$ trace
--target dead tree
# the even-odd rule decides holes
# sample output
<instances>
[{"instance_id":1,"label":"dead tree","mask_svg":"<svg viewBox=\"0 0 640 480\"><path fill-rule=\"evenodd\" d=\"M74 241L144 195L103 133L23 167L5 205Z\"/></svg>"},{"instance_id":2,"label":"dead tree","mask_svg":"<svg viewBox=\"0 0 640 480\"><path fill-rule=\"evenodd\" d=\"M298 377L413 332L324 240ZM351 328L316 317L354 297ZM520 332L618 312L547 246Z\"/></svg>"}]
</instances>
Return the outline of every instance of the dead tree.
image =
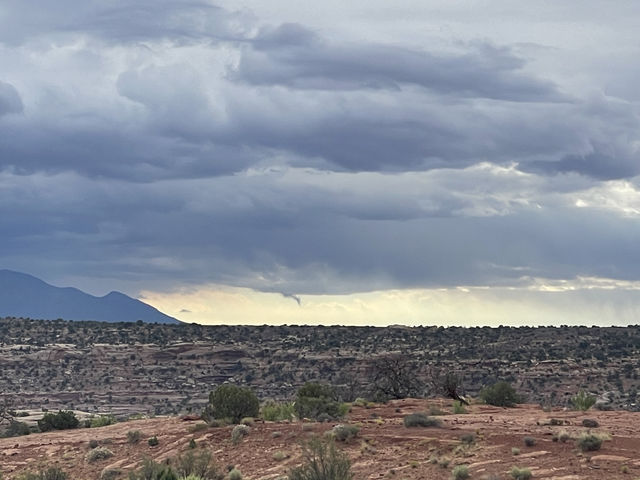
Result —
<instances>
[{"instance_id":1,"label":"dead tree","mask_svg":"<svg viewBox=\"0 0 640 480\"><path fill-rule=\"evenodd\" d=\"M376 358L370 361L368 370L370 380L373 386L375 394L394 399L400 399L420 395L422 388L421 383L416 376L417 371L415 362L410 359L406 356L401 354L388 354Z\"/></svg>"},{"instance_id":2,"label":"dead tree","mask_svg":"<svg viewBox=\"0 0 640 480\"><path fill-rule=\"evenodd\" d=\"M434 389L435 393L458 401L466 405L469 405L469 403L462 394L463 389L462 384L462 377L454 371L448 370L445 371L441 370L432 369L430 375L431 383Z\"/></svg>"}]
</instances>

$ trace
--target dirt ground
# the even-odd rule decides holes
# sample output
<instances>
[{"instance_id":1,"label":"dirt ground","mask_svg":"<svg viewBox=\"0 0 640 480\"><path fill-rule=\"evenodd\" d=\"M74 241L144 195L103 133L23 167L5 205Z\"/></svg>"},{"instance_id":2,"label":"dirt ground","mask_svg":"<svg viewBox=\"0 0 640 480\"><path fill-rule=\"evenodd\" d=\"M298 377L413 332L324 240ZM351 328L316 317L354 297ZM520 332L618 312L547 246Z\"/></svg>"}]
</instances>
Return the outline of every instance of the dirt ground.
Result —
<instances>
[{"instance_id":1,"label":"dirt ground","mask_svg":"<svg viewBox=\"0 0 640 480\"><path fill-rule=\"evenodd\" d=\"M348 443L338 443L351 459L355 479L437 480L451 478L451 471L456 465L467 464L472 478L511 478L508 471L514 466L530 468L534 478L560 480L597 479L634 479L640 477L640 414L623 411L589 411L585 413L559 410L544 412L538 405L524 405L508 409L479 405L468 407L468 413L439 415L442 425L438 428L405 428L402 417L413 412L428 412L435 407L451 413L451 402L447 400L420 400L406 399L369 407L354 407L343 422L358 425L360 429L359 435ZM97 480L105 469L120 469L122 479L147 456L160 461L186 451L190 440L195 439L197 447L212 450L216 462L224 469L231 465L239 469L247 480L276 479L301 462L300 443L312 435L330 430L336 423L256 422L247 437L236 446L230 440L232 427L193 429L200 421L167 416L121 423L106 427L45 433L0 440L0 467L5 479L12 479L22 472L55 465L66 471L72 480ZM587 430L582 424L584 418L595 419L601 426L591 430L610 435L599 451L582 453L572 438L565 443L553 441L553 434L564 430L574 437ZM86 461L90 440L96 440L114 453L114 457L92 463ZM141 430L144 440L133 446L126 441L129 430ZM476 440L467 446L460 440L464 434L473 434ZM156 435L160 445L150 447L147 438ZM535 445L525 446L524 437L533 437ZM273 457L276 452L282 452L286 458L279 460Z\"/></svg>"}]
</instances>

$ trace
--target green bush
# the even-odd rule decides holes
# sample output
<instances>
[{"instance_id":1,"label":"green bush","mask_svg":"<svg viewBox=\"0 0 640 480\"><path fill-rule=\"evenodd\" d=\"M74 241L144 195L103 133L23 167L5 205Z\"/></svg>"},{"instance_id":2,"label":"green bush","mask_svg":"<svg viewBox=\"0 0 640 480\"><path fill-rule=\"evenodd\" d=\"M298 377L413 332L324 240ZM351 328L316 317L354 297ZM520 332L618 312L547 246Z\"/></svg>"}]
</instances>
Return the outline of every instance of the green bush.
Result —
<instances>
[{"instance_id":1,"label":"green bush","mask_svg":"<svg viewBox=\"0 0 640 480\"><path fill-rule=\"evenodd\" d=\"M554 442L558 442L564 443L568 440L570 439L570 435L566 430L562 430L554 433L552 437L552 441Z\"/></svg>"},{"instance_id":2,"label":"green bush","mask_svg":"<svg viewBox=\"0 0 640 480\"><path fill-rule=\"evenodd\" d=\"M591 428L595 428L599 427L599 423L594 419L584 419L582 420L582 424L584 427Z\"/></svg>"},{"instance_id":3,"label":"green bush","mask_svg":"<svg viewBox=\"0 0 640 480\"><path fill-rule=\"evenodd\" d=\"M2 431L2 437L12 437L28 435L32 432L28 425L24 422L17 421L12 419L3 433Z\"/></svg>"},{"instance_id":4,"label":"green bush","mask_svg":"<svg viewBox=\"0 0 640 480\"><path fill-rule=\"evenodd\" d=\"M238 444L243 438L249 434L250 430L249 426L243 425L236 425L233 429L231 433L231 438L234 445Z\"/></svg>"},{"instance_id":5,"label":"green bush","mask_svg":"<svg viewBox=\"0 0 640 480\"><path fill-rule=\"evenodd\" d=\"M352 480L351 465L348 457L337 449L334 440L326 439L313 438L309 443L303 446L303 455L304 463L298 467L291 470L288 476L288 480Z\"/></svg>"},{"instance_id":6,"label":"green bush","mask_svg":"<svg viewBox=\"0 0 640 480\"><path fill-rule=\"evenodd\" d=\"M37 473L27 472L22 474L15 479L17 480L67 480L68 476L65 472L60 469L56 467L51 467L46 470L42 470ZM0 474L0 479L2 478Z\"/></svg>"},{"instance_id":7,"label":"green bush","mask_svg":"<svg viewBox=\"0 0 640 480\"><path fill-rule=\"evenodd\" d=\"M441 426L441 422L437 418L430 417L424 413L412 413L404 417L403 422L405 427L437 427Z\"/></svg>"},{"instance_id":8,"label":"green bush","mask_svg":"<svg viewBox=\"0 0 640 480\"><path fill-rule=\"evenodd\" d=\"M600 449L602 444L603 440L601 436L595 434L583 433L578 437L577 442L577 446L583 451L596 451Z\"/></svg>"},{"instance_id":9,"label":"green bush","mask_svg":"<svg viewBox=\"0 0 640 480\"><path fill-rule=\"evenodd\" d=\"M583 411L587 411L589 409L596 403L596 397L589 394L582 390L572 397L571 397L570 401L574 409Z\"/></svg>"},{"instance_id":10,"label":"green bush","mask_svg":"<svg viewBox=\"0 0 640 480\"><path fill-rule=\"evenodd\" d=\"M121 469L115 468L109 468L107 469L102 471L101 475L100 476L100 480L116 480L122 473Z\"/></svg>"},{"instance_id":11,"label":"green bush","mask_svg":"<svg viewBox=\"0 0 640 480\"><path fill-rule=\"evenodd\" d=\"M334 438L340 441L346 441L356 437L359 431L359 427L352 425L338 424L333 427L332 432Z\"/></svg>"},{"instance_id":12,"label":"green bush","mask_svg":"<svg viewBox=\"0 0 640 480\"><path fill-rule=\"evenodd\" d=\"M459 465L454 468L452 472L452 476L454 480L465 480L469 478L470 476L469 470L467 465Z\"/></svg>"},{"instance_id":13,"label":"green bush","mask_svg":"<svg viewBox=\"0 0 640 480\"><path fill-rule=\"evenodd\" d=\"M40 431L45 432L53 430L57 430L74 429L78 427L79 421L72 411L60 411L57 413L45 413L42 419L37 421Z\"/></svg>"},{"instance_id":14,"label":"green bush","mask_svg":"<svg viewBox=\"0 0 640 480\"><path fill-rule=\"evenodd\" d=\"M176 472L180 478L193 476L205 480L219 480L223 478L216 465L213 461L211 452L203 450L197 453L193 451L189 451L182 455L176 458L174 463Z\"/></svg>"},{"instance_id":15,"label":"green bush","mask_svg":"<svg viewBox=\"0 0 640 480\"><path fill-rule=\"evenodd\" d=\"M295 413L294 404L290 402L277 402L271 401L264 404L261 409L260 416L266 421L276 421L293 420L295 417Z\"/></svg>"},{"instance_id":16,"label":"green bush","mask_svg":"<svg viewBox=\"0 0 640 480\"><path fill-rule=\"evenodd\" d=\"M453 402L453 405L452 410L454 414L464 414L468 413L463 403L457 400Z\"/></svg>"},{"instance_id":17,"label":"green bush","mask_svg":"<svg viewBox=\"0 0 640 480\"><path fill-rule=\"evenodd\" d=\"M250 388L228 384L217 387L214 391L210 392L209 398L209 402L202 415L203 419L207 421L215 419L229 419L233 423L239 423L244 417L256 417L259 413L259 400Z\"/></svg>"},{"instance_id":18,"label":"green bush","mask_svg":"<svg viewBox=\"0 0 640 480\"><path fill-rule=\"evenodd\" d=\"M512 467L509 473L514 480L527 480L531 479L532 475L530 469L526 468L520 468L516 466Z\"/></svg>"},{"instance_id":19,"label":"green bush","mask_svg":"<svg viewBox=\"0 0 640 480\"><path fill-rule=\"evenodd\" d=\"M86 456L87 463L92 463L99 460L103 460L111 457L114 455L112 451L105 447L98 447L89 451Z\"/></svg>"},{"instance_id":20,"label":"green bush","mask_svg":"<svg viewBox=\"0 0 640 480\"><path fill-rule=\"evenodd\" d=\"M496 406L505 407L512 407L519 403L520 399L515 390L508 382L500 381L491 386L485 387L480 393L480 397L485 403Z\"/></svg>"},{"instance_id":21,"label":"green bush","mask_svg":"<svg viewBox=\"0 0 640 480\"><path fill-rule=\"evenodd\" d=\"M523 438L524 443L527 447L531 447L535 446L536 442L535 438L527 436Z\"/></svg>"},{"instance_id":22,"label":"green bush","mask_svg":"<svg viewBox=\"0 0 640 480\"><path fill-rule=\"evenodd\" d=\"M112 415L102 415L91 419L90 424L90 428L95 428L102 427L115 424L117 422L116 418Z\"/></svg>"},{"instance_id":23,"label":"green bush","mask_svg":"<svg viewBox=\"0 0 640 480\"><path fill-rule=\"evenodd\" d=\"M348 406L344 407L342 403L337 401L334 389L330 386L317 383L308 382L298 389L294 405L296 415L301 419L306 418L317 419L323 414L331 418L339 418L345 415L348 410Z\"/></svg>"},{"instance_id":24,"label":"green bush","mask_svg":"<svg viewBox=\"0 0 640 480\"><path fill-rule=\"evenodd\" d=\"M158 441L157 436L154 435L154 436L148 439L148 445L154 447L152 446L157 446L159 443L159 439Z\"/></svg>"},{"instance_id":25,"label":"green bush","mask_svg":"<svg viewBox=\"0 0 640 480\"><path fill-rule=\"evenodd\" d=\"M243 479L243 475L242 474L238 469L235 468L231 470L228 475L229 480L241 480Z\"/></svg>"},{"instance_id":26,"label":"green bush","mask_svg":"<svg viewBox=\"0 0 640 480\"><path fill-rule=\"evenodd\" d=\"M148 458L144 459L141 467L138 471L129 473L129 480L178 480L178 477L174 470L169 466L165 464L160 464Z\"/></svg>"},{"instance_id":27,"label":"green bush","mask_svg":"<svg viewBox=\"0 0 640 480\"><path fill-rule=\"evenodd\" d=\"M135 444L139 443L142 438L142 432L139 430L131 430L127 432L127 440L129 444Z\"/></svg>"}]
</instances>

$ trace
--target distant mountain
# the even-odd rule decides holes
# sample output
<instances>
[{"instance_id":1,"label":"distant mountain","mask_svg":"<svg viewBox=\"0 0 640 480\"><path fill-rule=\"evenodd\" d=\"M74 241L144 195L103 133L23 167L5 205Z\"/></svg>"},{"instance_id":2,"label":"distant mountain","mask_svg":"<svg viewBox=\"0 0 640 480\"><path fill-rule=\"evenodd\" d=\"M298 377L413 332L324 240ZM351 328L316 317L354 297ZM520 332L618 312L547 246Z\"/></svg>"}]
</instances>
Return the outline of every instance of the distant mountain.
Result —
<instances>
[{"instance_id":1,"label":"distant mountain","mask_svg":"<svg viewBox=\"0 0 640 480\"><path fill-rule=\"evenodd\" d=\"M133 322L140 320L150 323L180 323L176 319L165 314L153 307L119 292L114 291L102 297L97 297L72 287L62 288L53 286L31 275L8 270L0 270L0 317L24 317L39 319L91 320L107 322Z\"/></svg>"}]
</instances>

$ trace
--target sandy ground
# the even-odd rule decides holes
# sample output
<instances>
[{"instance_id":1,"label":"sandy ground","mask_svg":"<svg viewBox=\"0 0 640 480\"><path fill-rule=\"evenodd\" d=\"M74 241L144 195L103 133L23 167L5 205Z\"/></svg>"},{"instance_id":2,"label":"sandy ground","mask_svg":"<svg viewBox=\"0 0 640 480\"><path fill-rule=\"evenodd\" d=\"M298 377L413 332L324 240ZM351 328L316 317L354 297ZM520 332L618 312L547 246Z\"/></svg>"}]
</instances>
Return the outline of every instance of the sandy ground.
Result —
<instances>
[{"instance_id":1,"label":"sandy ground","mask_svg":"<svg viewBox=\"0 0 640 480\"><path fill-rule=\"evenodd\" d=\"M435 406L451 413L451 402L447 400L416 400L408 399L368 408L354 407L345 421L361 427L358 437L339 446L351 457L355 479L396 478L400 480L427 479L449 479L454 465L467 464L472 478L510 478L508 471L514 466L530 468L534 478L561 480L594 479L634 479L640 476L640 414L622 411L604 412L542 411L538 405L524 405L510 409L479 405L470 406L467 414L440 416L442 428L405 428L401 420L408 413L426 411ZM122 423L100 428L53 432L0 440L0 469L9 480L22 472L56 464L76 480L97 480L103 470L118 468L122 471L121 479L145 457L161 460L175 456L187 450L190 439L197 441L197 448L209 449L222 469L234 464L248 480L276 479L301 462L300 443L312 435L330 430L335 423L315 423L255 422L249 435L237 446L230 441L231 427L192 429L202 421L160 417ZM564 429L573 436L587 430L580 424L584 418L596 419L601 426L593 431L610 434L611 439L604 442L600 451L581 453L572 439L564 443L551 441L554 433ZM113 457L92 463L85 461L89 442L92 438L115 453ZM141 430L144 439L134 446L126 442L129 430ZM467 447L459 440L463 434L475 434L475 442ZM160 445L151 448L145 439L156 435ZM525 446L524 437L535 438L535 446ZM274 458L275 452L283 452L288 457L280 461ZM562 421L563 425L549 425L552 418ZM514 455L512 448L520 449L519 454Z\"/></svg>"}]
</instances>

